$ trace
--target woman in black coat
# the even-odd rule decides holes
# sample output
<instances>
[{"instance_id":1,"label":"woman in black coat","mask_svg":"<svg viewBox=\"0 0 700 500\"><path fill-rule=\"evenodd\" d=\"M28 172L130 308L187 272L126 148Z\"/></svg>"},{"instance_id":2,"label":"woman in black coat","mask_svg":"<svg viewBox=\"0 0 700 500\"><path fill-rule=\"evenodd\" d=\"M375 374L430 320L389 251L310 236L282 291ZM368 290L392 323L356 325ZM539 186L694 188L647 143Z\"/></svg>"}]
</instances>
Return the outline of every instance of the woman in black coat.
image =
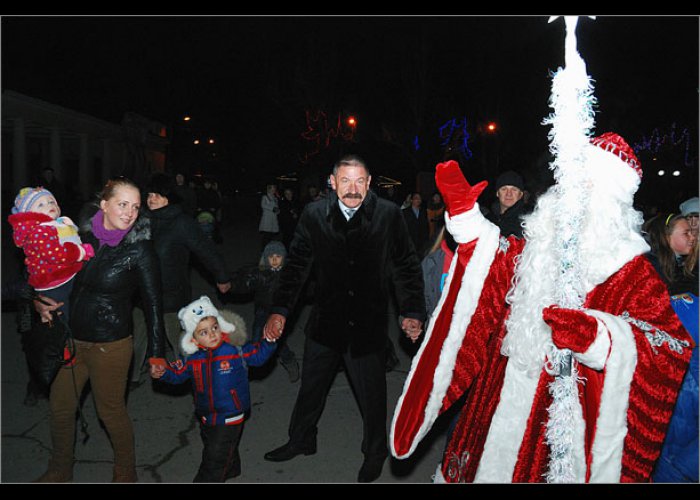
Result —
<instances>
[{"instance_id":1,"label":"woman in black coat","mask_svg":"<svg viewBox=\"0 0 700 500\"><path fill-rule=\"evenodd\" d=\"M147 206L143 211L143 216L150 221L152 241L158 257L162 287L162 296L165 330L167 339L177 358L180 335L180 325L177 315L178 311L193 300L190 278L190 259L193 254L205 270L211 273L220 293L226 293L230 287L230 276L223 258L218 251L212 239L208 238L195 220L184 212L175 190L175 181L165 174L157 173L151 179L145 190L147 197ZM146 357L146 324L140 302L134 310L134 365L131 377L132 384L140 380L141 369Z\"/></svg>"},{"instance_id":2,"label":"woman in black coat","mask_svg":"<svg viewBox=\"0 0 700 500\"><path fill-rule=\"evenodd\" d=\"M139 189L132 181L121 178L107 183L100 197L100 209L81 226L81 239L95 248L95 256L86 263L76 277L70 300L70 323L75 341L75 359L60 370L50 388L50 425L53 450L47 471L36 482L66 482L71 480L73 472L76 411L79 403L79 396L89 379L99 417L107 431L114 450L114 482L136 482L134 433L124 397L133 350L131 316L134 295L138 292L142 298L148 329L148 352L152 366L164 363L164 338L160 273L156 254L150 239L149 221L138 217L141 200ZM43 306L35 304L43 319L50 318L50 312L58 308L58 304Z\"/></svg>"}]
</instances>

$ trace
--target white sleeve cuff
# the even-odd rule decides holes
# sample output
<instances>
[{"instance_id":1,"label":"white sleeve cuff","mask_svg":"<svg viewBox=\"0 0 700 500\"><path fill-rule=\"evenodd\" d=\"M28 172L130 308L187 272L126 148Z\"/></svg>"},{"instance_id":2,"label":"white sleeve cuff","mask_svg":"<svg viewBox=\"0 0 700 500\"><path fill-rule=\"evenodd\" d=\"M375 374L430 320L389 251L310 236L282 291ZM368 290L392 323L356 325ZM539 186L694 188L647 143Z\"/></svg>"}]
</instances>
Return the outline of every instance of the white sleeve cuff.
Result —
<instances>
[{"instance_id":1,"label":"white sleeve cuff","mask_svg":"<svg viewBox=\"0 0 700 500\"><path fill-rule=\"evenodd\" d=\"M480 237L487 228L493 224L486 219L481 212L478 203L475 203L474 207L468 211L452 217L449 216L448 212L444 213L446 228L450 233L456 242L460 244L467 243Z\"/></svg>"},{"instance_id":2,"label":"white sleeve cuff","mask_svg":"<svg viewBox=\"0 0 700 500\"><path fill-rule=\"evenodd\" d=\"M594 341L584 353L573 353L573 356L581 363L595 370L602 370L604 367L610 352L611 343L610 334L606 326L600 319L596 319L597 325L596 339Z\"/></svg>"}]
</instances>

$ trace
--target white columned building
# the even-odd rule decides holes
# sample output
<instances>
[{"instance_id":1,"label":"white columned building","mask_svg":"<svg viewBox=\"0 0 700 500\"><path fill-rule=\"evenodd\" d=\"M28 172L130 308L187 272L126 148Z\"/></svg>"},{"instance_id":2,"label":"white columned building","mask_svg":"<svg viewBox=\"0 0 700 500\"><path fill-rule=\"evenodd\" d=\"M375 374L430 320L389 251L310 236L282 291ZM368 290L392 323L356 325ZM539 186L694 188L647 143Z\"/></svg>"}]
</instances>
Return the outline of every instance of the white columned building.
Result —
<instances>
[{"instance_id":1,"label":"white columned building","mask_svg":"<svg viewBox=\"0 0 700 500\"><path fill-rule=\"evenodd\" d=\"M166 162L166 153L170 138L165 125L132 112L125 112L122 123L115 124L90 115L46 102L8 89L2 91L2 101L0 109L2 116L2 159L1 163L3 196L13 199L19 188L36 183L42 169L51 166L57 179L70 189L70 195L79 201L84 201L92 197L110 177L122 175L143 183L151 173L164 170ZM12 200L4 199L5 205Z\"/></svg>"}]
</instances>

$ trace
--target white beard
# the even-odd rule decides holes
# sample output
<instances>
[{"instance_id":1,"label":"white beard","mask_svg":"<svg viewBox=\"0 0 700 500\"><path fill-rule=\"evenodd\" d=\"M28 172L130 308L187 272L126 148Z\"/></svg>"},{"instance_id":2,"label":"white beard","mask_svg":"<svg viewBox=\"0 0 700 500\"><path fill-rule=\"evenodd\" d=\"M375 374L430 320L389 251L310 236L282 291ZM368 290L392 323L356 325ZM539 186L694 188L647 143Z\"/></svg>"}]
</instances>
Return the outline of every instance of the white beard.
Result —
<instances>
[{"instance_id":1,"label":"white beard","mask_svg":"<svg viewBox=\"0 0 700 500\"><path fill-rule=\"evenodd\" d=\"M559 229L562 201L557 190L553 186L538 199L535 210L524 218L524 236L527 243L518 259L512 285L506 299L511 306L510 314L506 322L507 331L501 350L503 355L510 357L510 361L533 377L538 377L547 360L552 360L557 350L551 340L551 330L542 318L542 309L557 302L557 277L560 268L556 236ZM579 235L579 263L582 274L581 279L586 294L613 274L634 257L647 252L649 248L641 235L642 215L632 207L631 199L638 183L637 179L624 196L610 196L610 173L608 169L605 182L593 185L590 194L589 204ZM636 176L630 167L625 168Z\"/></svg>"}]
</instances>

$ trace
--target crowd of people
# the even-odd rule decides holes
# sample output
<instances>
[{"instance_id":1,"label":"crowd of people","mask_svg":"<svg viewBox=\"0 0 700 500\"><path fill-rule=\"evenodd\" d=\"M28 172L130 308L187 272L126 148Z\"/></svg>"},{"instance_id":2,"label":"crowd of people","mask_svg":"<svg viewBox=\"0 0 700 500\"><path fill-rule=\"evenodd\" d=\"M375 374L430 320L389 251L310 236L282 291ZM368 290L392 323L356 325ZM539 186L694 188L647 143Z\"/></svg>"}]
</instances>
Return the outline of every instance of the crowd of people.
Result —
<instances>
[{"instance_id":1,"label":"crowd of people","mask_svg":"<svg viewBox=\"0 0 700 500\"><path fill-rule=\"evenodd\" d=\"M276 357L289 374L290 382L301 381L289 428L289 442L264 454L266 461L278 462L316 453L317 427L331 383L342 365L359 404L364 429L361 447L365 459L357 477L360 483L377 480L390 451L400 458L411 446L403 433L418 430L402 416L408 401L421 407L410 383L419 375L411 371L388 437L386 381L387 335L385 317L393 294L405 336L420 346L420 359L432 345L425 332L451 325L444 317L445 301L455 300L453 277L460 264L453 258L470 245L457 215L476 212L492 223L504 252L497 252L497 260L515 261L511 257L538 240L529 220L538 213L524 203L525 179L513 170L498 175L490 211L475 203L485 183L473 187L460 180L453 162L438 165L437 190L425 205L419 192L409 193L404 207L372 190L370 169L358 155L341 157L330 176L332 191L301 206L288 186L279 197L276 186L269 184L261 202L262 221L266 203L275 204L276 231L261 235L261 262L229 271L217 245L197 221L197 212L176 177L156 172L144 187L122 178L109 181L90 208L83 209L78 224L63 215L54 195L42 186L20 190L10 216L15 244L26 253L26 279L46 303L34 302L35 313L44 320L59 309L70 321L76 345L75 355L57 375L49 391L52 454L47 470L37 482L63 482L72 480L77 395L89 380L114 450L114 482L136 481L133 429L123 398L130 384L140 384L145 374L172 385L191 381L196 415L200 422L204 451L194 482L222 482L240 475L239 447L243 422L250 417L249 379ZM697 344L698 245L697 238L698 197L680 202L678 213L660 213L646 221L638 234L649 269L636 263L634 271L664 284L667 299L657 313L667 319L662 331L679 335L678 317ZM663 405L671 424L652 480L662 482L697 481L697 364L696 348L689 369L674 374L682 384L675 407L670 394ZM468 418L482 388L466 399L468 380L483 361L476 363L446 388L443 405L456 404L459 410L450 423L441 473L446 480L464 480L471 472L459 460L462 443L474 426ZM218 294L253 294L255 307L252 327L227 308L218 310L207 296L193 300L189 276L192 255L209 271ZM286 343L284 334L292 330L308 281L315 282L304 347L299 359ZM582 350L561 325L586 321L576 315L562 320L559 308L544 314L558 345ZM238 360L224 379L205 379L198 360L210 363L219 356ZM233 408L229 397L215 398L210 408L204 395L210 387L238 394ZM44 241L51 241L52 262L43 253ZM482 321L493 321L504 313L488 312ZM595 372L581 365L578 369L589 378ZM668 318L664 307L672 307L678 315ZM522 471L517 480L537 480ZM473 327L475 339L486 322Z\"/></svg>"}]
</instances>

